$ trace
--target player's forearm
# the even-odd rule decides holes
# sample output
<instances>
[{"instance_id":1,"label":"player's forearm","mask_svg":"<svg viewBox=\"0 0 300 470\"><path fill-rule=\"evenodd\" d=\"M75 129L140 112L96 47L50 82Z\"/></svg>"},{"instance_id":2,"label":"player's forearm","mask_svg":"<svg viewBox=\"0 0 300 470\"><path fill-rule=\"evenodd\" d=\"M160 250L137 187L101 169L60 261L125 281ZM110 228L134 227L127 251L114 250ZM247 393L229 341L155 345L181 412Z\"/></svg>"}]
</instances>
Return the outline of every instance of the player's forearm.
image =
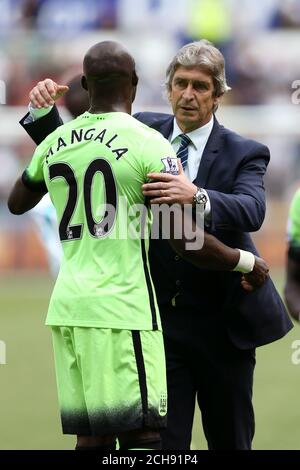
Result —
<instances>
[{"instance_id":1,"label":"player's forearm","mask_svg":"<svg viewBox=\"0 0 300 470\"><path fill-rule=\"evenodd\" d=\"M34 207L41 199L46 192L38 191L34 192L25 187L23 183L22 178L19 178L16 182L9 196L8 201L8 208L12 214L20 215L26 212Z\"/></svg>"},{"instance_id":2,"label":"player's forearm","mask_svg":"<svg viewBox=\"0 0 300 470\"><path fill-rule=\"evenodd\" d=\"M225 245L213 236L205 232L199 225L203 222L203 218L198 221L198 226L189 211L184 211L180 206L173 205L172 208L170 239L170 243L173 248L182 258L198 267L217 270L224 270L229 271L234 269L238 263L240 258L240 254L239 250L233 249ZM162 232L166 234L164 224L162 224Z\"/></svg>"},{"instance_id":3,"label":"player's forearm","mask_svg":"<svg viewBox=\"0 0 300 470\"><path fill-rule=\"evenodd\" d=\"M211 235L204 232L204 239L203 248L195 250L190 249L186 250L187 243L191 243L190 241L184 239L178 240L173 239L169 242L173 248L182 258L198 267L208 269L230 271L234 269L238 263L240 258L240 254L239 250L230 248Z\"/></svg>"}]
</instances>

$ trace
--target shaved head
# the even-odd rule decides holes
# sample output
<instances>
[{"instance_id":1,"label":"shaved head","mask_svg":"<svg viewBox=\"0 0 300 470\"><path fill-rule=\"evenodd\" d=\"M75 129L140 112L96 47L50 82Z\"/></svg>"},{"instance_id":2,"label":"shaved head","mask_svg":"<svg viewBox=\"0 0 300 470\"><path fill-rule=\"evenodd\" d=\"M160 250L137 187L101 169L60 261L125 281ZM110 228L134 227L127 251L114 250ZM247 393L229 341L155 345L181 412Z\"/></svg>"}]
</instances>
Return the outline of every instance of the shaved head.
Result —
<instances>
[{"instance_id":1,"label":"shaved head","mask_svg":"<svg viewBox=\"0 0 300 470\"><path fill-rule=\"evenodd\" d=\"M84 56L83 67L84 76L82 78L82 85L89 93L91 105L98 103L96 108L106 110L110 109L115 110L125 105L127 110L131 109L131 104L134 100L138 78L135 69L135 62L133 58L125 48L120 43L113 41L104 41L96 44L90 48Z\"/></svg>"},{"instance_id":2,"label":"shaved head","mask_svg":"<svg viewBox=\"0 0 300 470\"><path fill-rule=\"evenodd\" d=\"M109 77L116 78L121 77L131 79L132 75L135 71L135 62L133 58L121 44L113 41L104 41L96 44L89 49L85 55L83 65L84 74L87 78L104 80Z\"/></svg>"}]
</instances>

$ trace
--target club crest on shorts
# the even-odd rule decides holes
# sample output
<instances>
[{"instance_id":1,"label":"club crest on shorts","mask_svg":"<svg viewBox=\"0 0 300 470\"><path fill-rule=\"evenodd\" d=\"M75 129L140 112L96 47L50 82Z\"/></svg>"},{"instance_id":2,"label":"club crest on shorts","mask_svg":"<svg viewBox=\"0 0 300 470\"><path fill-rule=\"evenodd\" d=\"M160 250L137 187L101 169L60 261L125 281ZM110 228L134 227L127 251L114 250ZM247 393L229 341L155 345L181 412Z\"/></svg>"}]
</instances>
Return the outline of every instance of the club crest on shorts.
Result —
<instances>
[{"instance_id":1,"label":"club crest on shorts","mask_svg":"<svg viewBox=\"0 0 300 470\"><path fill-rule=\"evenodd\" d=\"M177 158L175 157L166 157L162 159L161 160L164 166L164 169L160 171L163 173L169 173L173 174L178 175L178 169Z\"/></svg>"},{"instance_id":2,"label":"club crest on shorts","mask_svg":"<svg viewBox=\"0 0 300 470\"><path fill-rule=\"evenodd\" d=\"M166 392L162 392L160 396L159 409L159 414L162 416L166 415L167 411L167 394Z\"/></svg>"}]
</instances>

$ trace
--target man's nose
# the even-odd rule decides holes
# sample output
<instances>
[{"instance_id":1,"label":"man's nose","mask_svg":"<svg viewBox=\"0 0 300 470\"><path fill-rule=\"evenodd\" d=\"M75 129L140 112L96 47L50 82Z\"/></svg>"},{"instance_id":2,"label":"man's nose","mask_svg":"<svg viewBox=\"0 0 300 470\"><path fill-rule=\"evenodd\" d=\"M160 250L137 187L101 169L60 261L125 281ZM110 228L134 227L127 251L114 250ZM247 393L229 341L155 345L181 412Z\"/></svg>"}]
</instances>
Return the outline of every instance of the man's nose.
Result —
<instances>
[{"instance_id":1,"label":"man's nose","mask_svg":"<svg viewBox=\"0 0 300 470\"><path fill-rule=\"evenodd\" d=\"M183 93L183 97L188 100L189 100L193 99L194 95L194 90L192 85L190 84L184 89Z\"/></svg>"}]
</instances>

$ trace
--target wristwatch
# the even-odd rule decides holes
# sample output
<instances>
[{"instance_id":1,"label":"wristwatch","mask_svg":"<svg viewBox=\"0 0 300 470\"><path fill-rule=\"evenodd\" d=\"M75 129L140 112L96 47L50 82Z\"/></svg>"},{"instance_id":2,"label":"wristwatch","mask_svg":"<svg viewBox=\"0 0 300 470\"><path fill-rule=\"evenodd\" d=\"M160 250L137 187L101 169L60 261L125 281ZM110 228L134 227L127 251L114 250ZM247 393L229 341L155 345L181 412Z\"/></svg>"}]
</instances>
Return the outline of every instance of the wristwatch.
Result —
<instances>
[{"instance_id":1,"label":"wristwatch","mask_svg":"<svg viewBox=\"0 0 300 470\"><path fill-rule=\"evenodd\" d=\"M207 201L207 197L203 189L198 187L196 192L193 197L193 204L196 205L204 211L206 206Z\"/></svg>"}]
</instances>

